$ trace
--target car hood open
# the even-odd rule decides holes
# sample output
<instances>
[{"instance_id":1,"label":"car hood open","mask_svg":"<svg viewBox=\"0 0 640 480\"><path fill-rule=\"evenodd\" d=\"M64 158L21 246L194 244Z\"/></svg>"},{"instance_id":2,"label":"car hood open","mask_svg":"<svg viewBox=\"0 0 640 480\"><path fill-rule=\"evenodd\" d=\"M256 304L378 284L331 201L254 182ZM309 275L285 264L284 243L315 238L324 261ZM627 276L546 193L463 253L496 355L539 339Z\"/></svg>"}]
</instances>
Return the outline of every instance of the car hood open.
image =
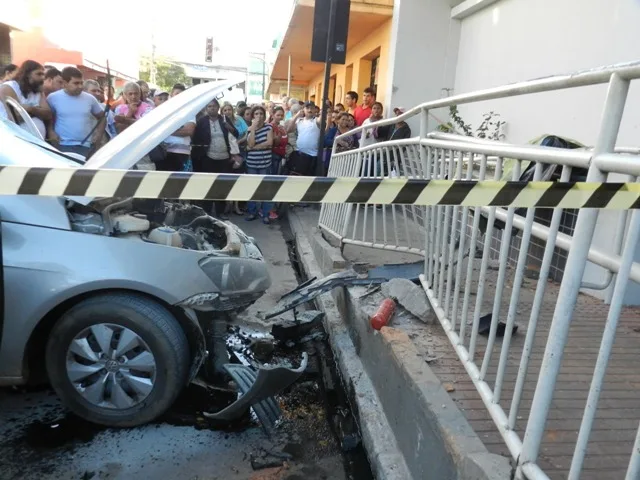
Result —
<instances>
[{"instance_id":1,"label":"car hood open","mask_svg":"<svg viewBox=\"0 0 640 480\"><path fill-rule=\"evenodd\" d=\"M245 80L244 76L236 76L225 80L197 85L174 97L155 109L118 135L99 150L87 161L83 168L130 169L143 157L202 110L212 99L222 97L225 91Z\"/></svg>"},{"instance_id":2,"label":"car hood open","mask_svg":"<svg viewBox=\"0 0 640 480\"><path fill-rule=\"evenodd\" d=\"M174 97L149 113L124 131L94 154L84 165L57 150L39 138L37 138L9 120L0 119L0 165L14 165L38 167L63 167L101 169L118 169L129 170L150 151L195 116L214 98L222 99L226 90L244 81L244 76L234 76L226 80L197 85ZM89 197L66 197L85 206L95 199Z\"/></svg>"}]
</instances>

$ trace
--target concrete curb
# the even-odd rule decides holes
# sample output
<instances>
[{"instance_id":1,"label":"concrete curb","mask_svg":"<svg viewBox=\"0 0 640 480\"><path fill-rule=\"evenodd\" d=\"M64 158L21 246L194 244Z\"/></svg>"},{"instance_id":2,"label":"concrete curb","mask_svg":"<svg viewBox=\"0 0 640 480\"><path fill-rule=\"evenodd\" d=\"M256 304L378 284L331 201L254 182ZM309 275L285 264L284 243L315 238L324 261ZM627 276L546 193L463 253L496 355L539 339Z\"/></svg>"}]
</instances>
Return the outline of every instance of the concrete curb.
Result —
<instances>
[{"instance_id":1,"label":"concrete curb","mask_svg":"<svg viewBox=\"0 0 640 480\"><path fill-rule=\"evenodd\" d=\"M375 477L380 480L406 480L411 478L405 459L400 452L395 438L382 408L382 404L352 342L349 332L332 297L328 295L321 295L316 302L318 308L326 313L325 327L329 335L329 341L355 416L358 423L363 442ZM309 240L310 234L304 230L304 226L293 211L289 211L290 226L295 236L299 257L305 273L310 277L322 277L324 274L315 259L314 248Z\"/></svg>"},{"instance_id":2,"label":"concrete curb","mask_svg":"<svg viewBox=\"0 0 640 480\"><path fill-rule=\"evenodd\" d=\"M369 319L375 309L370 302L358 300L365 288L335 289L331 295L321 295L319 302L327 314L327 326L331 339L331 344L345 379L357 378L374 396L377 412L374 418L369 418L368 406L358 405L360 425L364 442L377 478L389 478L495 480L512 478L509 459L489 453L429 366L419 354L409 337L400 329L385 327L379 333L371 329ZM310 231L293 212L290 216L291 228L295 235L302 263L310 276L326 275L343 268L346 263L337 249L326 242L317 229ZM405 469L401 477L382 476L388 466L380 463L380 449L386 456L392 443L398 450L391 463L402 465ZM395 459L397 455L402 458L401 464ZM380 437L382 428L386 437ZM360 398L356 390L355 399Z\"/></svg>"}]
</instances>

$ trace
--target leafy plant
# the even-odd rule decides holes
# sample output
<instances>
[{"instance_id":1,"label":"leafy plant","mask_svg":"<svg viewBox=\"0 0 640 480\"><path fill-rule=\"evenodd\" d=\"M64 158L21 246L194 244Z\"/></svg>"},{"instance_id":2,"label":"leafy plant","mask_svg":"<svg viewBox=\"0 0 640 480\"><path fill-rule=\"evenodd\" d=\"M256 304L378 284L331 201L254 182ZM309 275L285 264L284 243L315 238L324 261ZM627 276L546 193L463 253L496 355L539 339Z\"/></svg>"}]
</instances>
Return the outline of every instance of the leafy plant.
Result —
<instances>
[{"instance_id":1,"label":"leafy plant","mask_svg":"<svg viewBox=\"0 0 640 480\"><path fill-rule=\"evenodd\" d=\"M156 82L158 86L164 90L169 90L177 83L188 83L188 78L183 67L168 60L160 58L155 61L156 71ZM140 78L148 82L150 81L150 59L146 57L141 58L140 71Z\"/></svg>"},{"instance_id":2,"label":"leafy plant","mask_svg":"<svg viewBox=\"0 0 640 480\"><path fill-rule=\"evenodd\" d=\"M478 138L494 140L502 140L505 136L502 132L503 128L506 122L499 119L500 115L492 111L483 114L483 120L474 133L473 128L471 124L465 123L458 110L457 106L454 105L449 108L450 121L445 124L440 124L436 130L448 133L462 134L466 136L474 136Z\"/></svg>"}]
</instances>

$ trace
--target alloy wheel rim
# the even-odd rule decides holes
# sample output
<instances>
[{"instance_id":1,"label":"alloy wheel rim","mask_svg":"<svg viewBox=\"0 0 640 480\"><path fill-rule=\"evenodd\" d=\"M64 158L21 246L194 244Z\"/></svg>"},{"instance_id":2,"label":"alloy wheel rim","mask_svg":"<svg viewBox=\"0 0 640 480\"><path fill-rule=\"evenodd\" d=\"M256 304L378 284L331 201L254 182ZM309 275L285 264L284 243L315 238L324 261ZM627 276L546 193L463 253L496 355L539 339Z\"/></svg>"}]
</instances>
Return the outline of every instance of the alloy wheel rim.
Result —
<instances>
[{"instance_id":1,"label":"alloy wheel rim","mask_svg":"<svg viewBox=\"0 0 640 480\"><path fill-rule=\"evenodd\" d=\"M95 406L115 410L122 410L136 406L147 398L154 388L157 368L155 358L149 347L140 336L130 329L120 325L101 323L90 326L76 335L68 347L66 358L66 375L82 398Z\"/></svg>"}]
</instances>

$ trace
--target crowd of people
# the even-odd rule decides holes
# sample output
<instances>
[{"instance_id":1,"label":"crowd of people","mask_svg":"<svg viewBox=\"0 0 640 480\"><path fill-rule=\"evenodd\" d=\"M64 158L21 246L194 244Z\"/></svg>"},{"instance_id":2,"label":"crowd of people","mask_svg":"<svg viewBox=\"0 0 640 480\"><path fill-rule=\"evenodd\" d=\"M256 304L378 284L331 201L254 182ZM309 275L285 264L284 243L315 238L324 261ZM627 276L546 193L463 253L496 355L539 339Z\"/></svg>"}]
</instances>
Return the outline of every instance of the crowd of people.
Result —
<instances>
[{"instance_id":1,"label":"crowd of people","mask_svg":"<svg viewBox=\"0 0 640 480\"><path fill-rule=\"evenodd\" d=\"M241 173L261 175L316 175L328 171L333 147L338 153L374 144L381 141L411 137L410 127L404 122L378 128L366 126L384 118L382 104L376 101L376 91L366 87L359 104L359 94L354 91L347 92L343 103L325 102L327 121L325 132L321 131L321 111L314 102L285 97L278 103L271 102L251 106L241 101L236 106L213 99L196 117L190 119L138 163L137 168L167 171L188 171L218 173ZM83 73L75 67L66 67L62 70L27 59L21 66L8 65L0 69L0 118L8 117L11 107L4 102L11 97L23 106L44 138L62 152L71 152L88 158L92 153L163 103L186 90L185 84L175 84L169 93L159 89L151 91L146 81L127 82L117 97L111 84L103 86L95 80L83 78ZM202 206L224 220L232 213L245 216L248 222L260 218L266 224L278 218L277 206L267 203L250 202L245 206L228 202L205 202ZM361 132L348 135L355 126L364 126ZM398 107L393 110L396 116L404 113L404 108ZM319 148L323 162L318 166Z\"/></svg>"}]
</instances>

